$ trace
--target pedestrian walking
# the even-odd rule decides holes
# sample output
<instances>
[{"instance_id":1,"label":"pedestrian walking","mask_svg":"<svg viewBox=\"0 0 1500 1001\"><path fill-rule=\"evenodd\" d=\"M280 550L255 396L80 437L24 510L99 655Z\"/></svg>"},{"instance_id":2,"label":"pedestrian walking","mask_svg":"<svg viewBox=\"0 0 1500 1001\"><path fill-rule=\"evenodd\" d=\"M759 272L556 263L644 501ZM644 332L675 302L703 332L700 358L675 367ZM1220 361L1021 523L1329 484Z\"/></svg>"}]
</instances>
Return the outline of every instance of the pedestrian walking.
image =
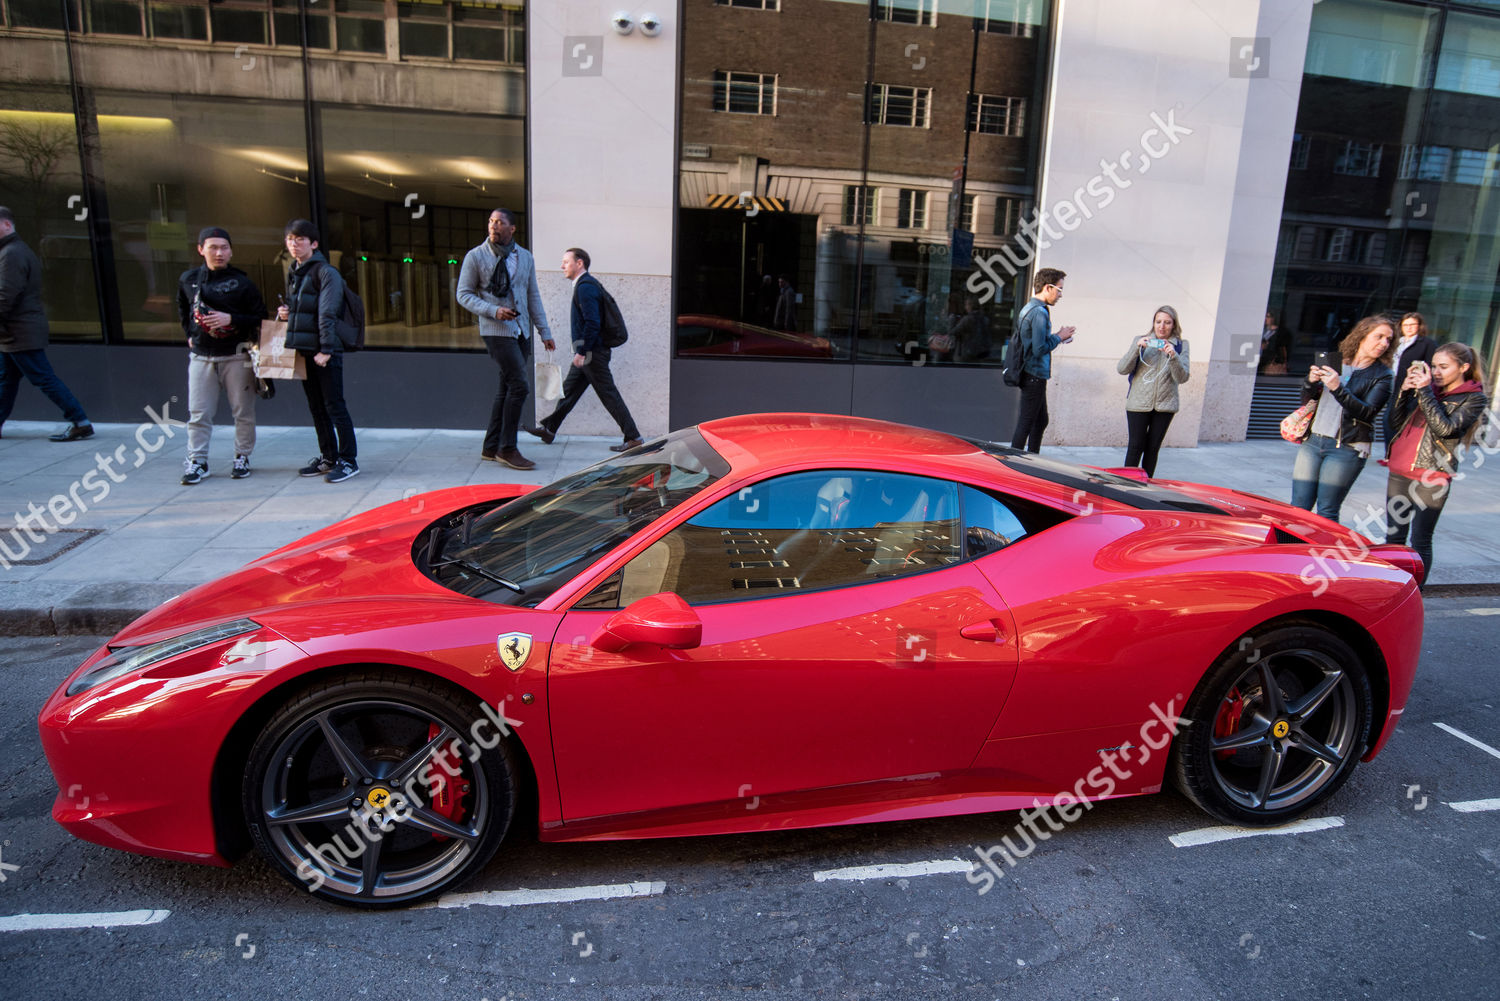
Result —
<instances>
[{"instance_id":1,"label":"pedestrian walking","mask_svg":"<svg viewBox=\"0 0 1500 1001\"><path fill-rule=\"evenodd\" d=\"M209 476L208 457L213 422L221 391L229 403L235 426L234 461L229 475L236 480L250 475L250 458L255 445L255 378L248 351L258 341L260 321L267 316L262 295L246 273L232 266L232 242L227 231L217 226L201 230L196 247L204 264L183 272L178 281L177 309L190 351L188 370L188 452L181 484L193 486Z\"/></svg>"},{"instance_id":2,"label":"pedestrian walking","mask_svg":"<svg viewBox=\"0 0 1500 1001\"><path fill-rule=\"evenodd\" d=\"M1154 476L1160 447L1172 420L1179 408L1179 386L1190 378L1189 346L1182 334L1178 313L1169 305L1162 305L1154 314L1151 332L1132 341L1116 370L1129 379L1126 403L1128 434L1128 443L1124 466L1131 467L1140 466L1149 477Z\"/></svg>"},{"instance_id":3,"label":"pedestrian walking","mask_svg":"<svg viewBox=\"0 0 1500 1001\"><path fill-rule=\"evenodd\" d=\"M643 444L638 429L614 381L610 368L611 349L603 342L602 325L604 292L602 284L588 272L591 261L590 255L580 248L571 248L563 254L561 268L574 285L571 313L571 335L575 353L571 367L563 383L563 396L553 413L540 422L535 433L546 443L552 442L563 421L592 384L605 408L620 428L624 442L609 447L611 451L622 452Z\"/></svg>"},{"instance_id":4,"label":"pedestrian walking","mask_svg":"<svg viewBox=\"0 0 1500 1001\"><path fill-rule=\"evenodd\" d=\"M1300 445L1293 469L1292 504L1337 522L1342 503L1369 457L1374 437L1374 421L1382 416L1391 392L1390 362L1394 351L1392 323L1380 315L1361 319L1339 345L1342 367L1313 363L1302 391L1303 404L1318 400L1308 439Z\"/></svg>"},{"instance_id":5,"label":"pedestrian walking","mask_svg":"<svg viewBox=\"0 0 1500 1001\"><path fill-rule=\"evenodd\" d=\"M1400 429L1395 412L1401 389L1413 365L1419 361L1430 368L1437 346L1435 342L1429 335L1425 319L1419 312L1408 312L1402 318L1400 324L1400 335L1393 352L1395 357L1392 394L1384 420L1386 456L1389 460L1393 440Z\"/></svg>"},{"instance_id":6,"label":"pedestrian walking","mask_svg":"<svg viewBox=\"0 0 1500 1001\"><path fill-rule=\"evenodd\" d=\"M338 483L358 475L357 446L354 426L344 398L344 346L336 327L343 310L345 283L336 269L331 266L319 248L319 232L310 220L296 219L285 227L285 245L294 262L288 274L286 302L278 308L278 318L287 322L286 346L299 352L307 362L304 389L321 453L298 471L301 476L323 476L326 482Z\"/></svg>"},{"instance_id":7,"label":"pedestrian walking","mask_svg":"<svg viewBox=\"0 0 1500 1001\"><path fill-rule=\"evenodd\" d=\"M516 226L512 211L498 207L489 215L487 240L467 252L462 265L457 290L458 303L475 315L486 348L499 369L499 382L481 451L481 460L497 461L514 469L530 470L537 464L520 453L517 438L525 402L530 392L528 373L532 351L533 327L549 351L555 349L538 288L533 254L513 242Z\"/></svg>"},{"instance_id":8,"label":"pedestrian walking","mask_svg":"<svg viewBox=\"0 0 1500 1001\"><path fill-rule=\"evenodd\" d=\"M1071 342L1075 332L1073 326L1061 327L1057 334L1052 333L1050 311L1062 295L1065 272L1045 267L1036 273L1033 283L1033 296L1022 309L1017 319L1024 356L1020 388L1021 392L1012 447L1039 453L1044 432L1049 420L1047 400L1047 384L1050 379L1050 355L1059 345Z\"/></svg>"},{"instance_id":9,"label":"pedestrian walking","mask_svg":"<svg viewBox=\"0 0 1500 1001\"><path fill-rule=\"evenodd\" d=\"M94 431L82 405L53 370L45 352L49 331L41 294L41 267L39 257L17 236L13 211L0 205L0 430L13 409L22 377L26 379L58 406L68 423L48 439L57 443L92 438Z\"/></svg>"},{"instance_id":10,"label":"pedestrian walking","mask_svg":"<svg viewBox=\"0 0 1500 1001\"><path fill-rule=\"evenodd\" d=\"M777 280L779 289L773 315L773 324L776 330L794 332L798 330L796 293L788 275L782 273Z\"/></svg>"},{"instance_id":11,"label":"pedestrian walking","mask_svg":"<svg viewBox=\"0 0 1500 1001\"><path fill-rule=\"evenodd\" d=\"M1436 349L1431 364L1417 360L1408 370L1391 409L1399 430L1391 446L1386 504L1387 542L1405 544L1410 530L1411 546L1421 556L1425 569L1422 584L1430 578L1433 558L1433 533L1449 493L1463 446L1468 446L1483 423L1489 403L1482 384L1483 362L1476 350L1465 344L1453 342Z\"/></svg>"}]
</instances>

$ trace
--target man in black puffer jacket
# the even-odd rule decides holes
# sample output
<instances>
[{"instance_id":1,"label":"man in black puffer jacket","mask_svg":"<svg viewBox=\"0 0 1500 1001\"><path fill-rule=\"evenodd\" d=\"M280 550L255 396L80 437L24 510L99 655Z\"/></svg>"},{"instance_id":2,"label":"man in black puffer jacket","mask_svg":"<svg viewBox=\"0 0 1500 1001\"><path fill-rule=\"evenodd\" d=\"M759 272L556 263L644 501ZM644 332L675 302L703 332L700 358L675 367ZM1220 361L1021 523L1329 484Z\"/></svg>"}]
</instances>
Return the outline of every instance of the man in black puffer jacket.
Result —
<instances>
[{"instance_id":1,"label":"man in black puffer jacket","mask_svg":"<svg viewBox=\"0 0 1500 1001\"><path fill-rule=\"evenodd\" d=\"M16 234L13 212L0 205L0 427L11 414L22 378L26 378L58 406L69 423L57 433L50 436L51 441L66 442L91 437L94 432L81 404L54 372L45 354L49 331L41 295L41 266L37 256Z\"/></svg>"},{"instance_id":2,"label":"man in black puffer jacket","mask_svg":"<svg viewBox=\"0 0 1500 1001\"><path fill-rule=\"evenodd\" d=\"M295 261L288 275L287 301L278 309L278 318L287 321L286 345L304 356L307 372L304 386L321 453L298 471L303 476L323 475L327 483L339 483L358 474L356 441L353 423L343 397L343 345L336 328L343 309L345 282L318 249L319 233L311 221L299 219L289 223L285 230L285 245Z\"/></svg>"},{"instance_id":3,"label":"man in black puffer jacket","mask_svg":"<svg viewBox=\"0 0 1500 1001\"><path fill-rule=\"evenodd\" d=\"M177 302L180 321L190 347L188 379L188 452L182 484L193 485L210 475L207 462L213 420L221 389L229 402L235 425L235 456L230 478L244 478L250 474L249 458L255 445L255 379L247 351L258 339L260 321L267 316L262 296L247 274L231 265L232 247L228 232L217 226L201 230L196 248L205 264L184 272L179 279Z\"/></svg>"}]
</instances>

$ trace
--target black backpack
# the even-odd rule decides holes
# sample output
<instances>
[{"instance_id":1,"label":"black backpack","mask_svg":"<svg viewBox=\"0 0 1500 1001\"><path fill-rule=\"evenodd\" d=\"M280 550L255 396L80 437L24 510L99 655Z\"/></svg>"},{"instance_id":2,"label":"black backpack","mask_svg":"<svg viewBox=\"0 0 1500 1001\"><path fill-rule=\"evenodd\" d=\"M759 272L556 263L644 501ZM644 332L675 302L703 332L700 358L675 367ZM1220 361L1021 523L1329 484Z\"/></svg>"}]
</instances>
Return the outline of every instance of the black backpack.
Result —
<instances>
[{"instance_id":1,"label":"black backpack","mask_svg":"<svg viewBox=\"0 0 1500 1001\"><path fill-rule=\"evenodd\" d=\"M1028 302L1017 316L1013 332L1006 346L1003 362L1002 377L1006 385L1018 388L1021 384L1024 370L1025 348L1023 336L1024 321L1029 312L1037 306L1034 302Z\"/></svg>"},{"instance_id":2,"label":"black backpack","mask_svg":"<svg viewBox=\"0 0 1500 1001\"><path fill-rule=\"evenodd\" d=\"M335 325L337 333L345 352L356 352L364 348L366 319L365 307L361 299L352 289L349 283L345 280L342 306ZM328 265L331 271L333 265Z\"/></svg>"},{"instance_id":3,"label":"black backpack","mask_svg":"<svg viewBox=\"0 0 1500 1001\"><path fill-rule=\"evenodd\" d=\"M625 344L628 339L628 332L619 307L612 295L599 283L601 295L601 313L600 322L602 343L605 347L613 349Z\"/></svg>"}]
</instances>

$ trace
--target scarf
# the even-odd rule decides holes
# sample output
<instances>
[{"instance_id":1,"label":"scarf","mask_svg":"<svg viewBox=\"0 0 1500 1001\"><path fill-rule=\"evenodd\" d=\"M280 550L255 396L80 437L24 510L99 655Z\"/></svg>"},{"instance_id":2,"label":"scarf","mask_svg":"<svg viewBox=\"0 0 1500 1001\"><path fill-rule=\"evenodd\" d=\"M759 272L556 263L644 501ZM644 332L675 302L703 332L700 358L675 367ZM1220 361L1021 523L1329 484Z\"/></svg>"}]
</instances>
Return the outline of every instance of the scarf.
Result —
<instances>
[{"instance_id":1,"label":"scarf","mask_svg":"<svg viewBox=\"0 0 1500 1001\"><path fill-rule=\"evenodd\" d=\"M508 299L512 292L512 285L508 265L508 259L515 247L513 242L499 247L498 259L490 277L487 291L492 295L501 299Z\"/></svg>"}]
</instances>

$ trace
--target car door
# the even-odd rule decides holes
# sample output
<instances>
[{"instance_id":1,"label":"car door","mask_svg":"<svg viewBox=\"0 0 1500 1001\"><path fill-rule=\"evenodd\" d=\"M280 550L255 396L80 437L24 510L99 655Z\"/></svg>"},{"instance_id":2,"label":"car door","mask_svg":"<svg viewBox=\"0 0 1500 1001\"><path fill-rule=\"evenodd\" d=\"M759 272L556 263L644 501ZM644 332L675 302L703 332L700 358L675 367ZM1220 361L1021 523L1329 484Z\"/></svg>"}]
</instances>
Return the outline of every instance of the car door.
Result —
<instances>
[{"instance_id":1,"label":"car door","mask_svg":"<svg viewBox=\"0 0 1500 1001\"><path fill-rule=\"evenodd\" d=\"M1001 708L1017 668L1008 612L983 574L964 560L957 485L946 481L894 473L833 469L791 474L767 480L712 505L659 539L568 611L552 648L548 680L557 771L565 821L951 773L972 763ZM680 596L682 620L701 624L701 637L675 648L650 642L604 643L595 639L611 623L629 620L663 591Z\"/></svg>"}]
</instances>

